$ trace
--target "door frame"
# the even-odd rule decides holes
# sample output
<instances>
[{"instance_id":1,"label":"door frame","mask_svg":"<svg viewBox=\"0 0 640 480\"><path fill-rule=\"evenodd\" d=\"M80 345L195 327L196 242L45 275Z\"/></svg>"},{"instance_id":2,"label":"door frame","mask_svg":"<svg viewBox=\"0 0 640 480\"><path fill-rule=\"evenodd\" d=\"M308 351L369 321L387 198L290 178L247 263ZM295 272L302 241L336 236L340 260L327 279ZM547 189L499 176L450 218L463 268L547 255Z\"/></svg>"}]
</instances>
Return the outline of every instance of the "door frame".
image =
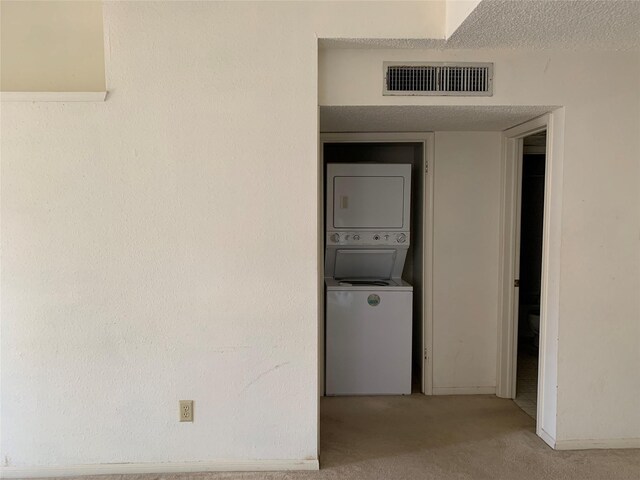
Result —
<instances>
[{"instance_id":1,"label":"door frame","mask_svg":"<svg viewBox=\"0 0 640 480\"><path fill-rule=\"evenodd\" d=\"M421 391L426 395L433 395L433 250L434 188L433 181L435 168L434 141L435 136L433 132L400 132L396 133L388 132L352 132L347 133L320 133L319 177L318 199L319 205L318 237L319 253L319 298L324 299L324 223L323 212L324 193L323 188L324 180L323 176L324 148L324 143L421 143L423 148L423 159L425 171L422 177L423 199L423 233L422 330L423 335L421 339L423 355L423 360L421 380ZM324 303L322 299L319 303L318 331L319 335L319 388L320 396L324 396Z\"/></svg>"},{"instance_id":2,"label":"door frame","mask_svg":"<svg viewBox=\"0 0 640 480\"><path fill-rule=\"evenodd\" d=\"M517 294L514 283L519 271L521 196L523 150L523 138L541 131L547 131L545 163L545 178L542 263L537 414L536 433L547 443L555 449L557 402L557 363L558 341L561 215L562 201L562 171L564 148L564 107L504 131L502 156L499 287L499 313L497 375L497 396L507 398L514 398L516 391L518 316Z\"/></svg>"}]
</instances>

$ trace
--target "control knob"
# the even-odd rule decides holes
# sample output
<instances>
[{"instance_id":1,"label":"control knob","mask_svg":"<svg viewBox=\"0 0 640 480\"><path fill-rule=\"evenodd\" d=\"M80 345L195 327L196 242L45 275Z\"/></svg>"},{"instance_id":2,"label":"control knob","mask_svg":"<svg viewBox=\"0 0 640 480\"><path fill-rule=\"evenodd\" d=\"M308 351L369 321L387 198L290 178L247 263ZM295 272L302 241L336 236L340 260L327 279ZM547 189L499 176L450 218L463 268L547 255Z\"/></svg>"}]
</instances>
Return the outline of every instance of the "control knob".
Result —
<instances>
[{"instance_id":1,"label":"control knob","mask_svg":"<svg viewBox=\"0 0 640 480\"><path fill-rule=\"evenodd\" d=\"M400 243L405 243L406 241L406 235L402 233L401 233L397 235L397 242Z\"/></svg>"},{"instance_id":2,"label":"control knob","mask_svg":"<svg viewBox=\"0 0 640 480\"><path fill-rule=\"evenodd\" d=\"M353 240L357 240L356 241L360 240L360 236L358 234L354 234L356 235L353 235Z\"/></svg>"},{"instance_id":3,"label":"control knob","mask_svg":"<svg viewBox=\"0 0 640 480\"><path fill-rule=\"evenodd\" d=\"M340 237L339 234L335 233L330 236L330 240L335 243L338 243L340 241Z\"/></svg>"}]
</instances>

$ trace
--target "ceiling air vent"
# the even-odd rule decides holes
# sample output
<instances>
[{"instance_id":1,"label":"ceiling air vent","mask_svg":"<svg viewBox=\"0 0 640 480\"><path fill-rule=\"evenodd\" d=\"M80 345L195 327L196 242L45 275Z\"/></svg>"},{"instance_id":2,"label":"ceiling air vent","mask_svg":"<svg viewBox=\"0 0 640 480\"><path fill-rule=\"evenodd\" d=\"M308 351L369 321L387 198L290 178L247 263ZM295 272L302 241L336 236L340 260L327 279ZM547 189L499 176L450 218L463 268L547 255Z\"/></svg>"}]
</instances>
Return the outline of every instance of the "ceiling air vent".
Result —
<instances>
[{"instance_id":1,"label":"ceiling air vent","mask_svg":"<svg viewBox=\"0 0 640 480\"><path fill-rule=\"evenodd\" d=\"M431 62L427 63L405 62L384 62L384 95L425 95L448 96L492 96L493 63L443 63Z\"/></svg>"}]
</instances>

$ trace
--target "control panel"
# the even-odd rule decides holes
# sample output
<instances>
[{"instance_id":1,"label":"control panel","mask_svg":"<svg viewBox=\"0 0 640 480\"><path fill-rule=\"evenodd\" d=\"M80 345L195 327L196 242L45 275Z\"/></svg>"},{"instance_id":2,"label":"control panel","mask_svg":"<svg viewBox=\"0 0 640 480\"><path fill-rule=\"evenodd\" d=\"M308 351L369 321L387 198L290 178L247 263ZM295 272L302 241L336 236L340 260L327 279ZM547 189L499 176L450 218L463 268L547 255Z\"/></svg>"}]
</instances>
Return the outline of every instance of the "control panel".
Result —
<instances>
[{"instance_id":1,"label":"control panel","mask_svg":"<svg viewBox=\"0 0 640 480\"><path fill-rule=\"evenodd\" d=\"M400 246L409 244L409 232L388 232L384 231L380 232L356 232L327 232L326 240L328 245L362 245L366 246L377 245L391 245Z\"/></svg>"}]
</instances>

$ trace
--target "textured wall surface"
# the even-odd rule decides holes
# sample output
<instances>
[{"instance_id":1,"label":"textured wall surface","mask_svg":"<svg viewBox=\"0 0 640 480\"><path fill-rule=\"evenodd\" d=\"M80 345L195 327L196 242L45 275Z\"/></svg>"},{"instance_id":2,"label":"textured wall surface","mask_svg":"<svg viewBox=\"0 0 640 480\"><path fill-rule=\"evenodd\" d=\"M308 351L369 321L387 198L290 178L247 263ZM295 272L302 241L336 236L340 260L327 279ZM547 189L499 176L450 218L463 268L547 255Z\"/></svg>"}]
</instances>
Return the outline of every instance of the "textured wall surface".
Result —
<instances>
[{"instance_id":1,"label":"textured wall surface","mask_svg":"<svg viewBox=\"0 0 640 480\"><path fill-rule=\"evenodd\" d=\"M69 91L92 92L105 90L105 80L102 1L12 1L3 0L0 4L0 64L0 90L5 91L34 92L54 92Z\"/></svg>"},{"instance_id":2,"label":"textured wall surface","mask_svg":"<svg viewBox=\"0 0 640 480\"><path fill-rule=\"evenodd\" d=\"M553 313L558 321L557 441L626 439L637 442L640 437L640 412L635 401L640 395L640 262L640 100L640 58L637 52L567 52L553 51L471 50L342 50L321 50L320 61L320 105L373 105L559 105L565 107L564 155L563 170L559 172L563 198L554 207L562 219L553 225L561 232L561 240L553 243L560 253L554 260L554 278L560 282L553 287L560 293ZM424 97L381 97L381 64L386 61L486 61L495 63L494 96L482 98ZM360 80L357 85L346 81L358 74ZM493 319L485 318L487 328L493 328ZM447 347L461 350L460 344L452 343ZM449 367L434 365L434 371Z\"/></svg>"},{"instance_id":3,"label":"textured wall surface","mask_svg":"<svg viewBox=\"0 0 640 480\"><path fill-rule=\"evenodd\" d=\"M317 36L409 36L441 35L441 5L418 2L405 4L369 3L109 2L104 5L109 97L105 103L4 103L2 107L2 461L8 466L61 465L137 462L180 462L225 459L317 459L317 43ZM178 398L195 400L195 423L178 423Z\"/></svg>"},{"instance_id":4,"label":"textured wall surface","mask_svg":"<svg viewBox=\"0 0 640 480\"><path fill-rule=\"evenodd\" d=\"M109 98L103 104L2 104L2 354L2 461L10 465L187 461L222 459L300 459L317 457L317 240L316 233L317 189L317 38L443 38L441 4L298 3L278 4L109 2L105 6L106 63ZM640 301L640 217L639 62L637 54L473 51L427 52L324 52L321 64L321 103L328 105L409 104L409 99L381 97L381 60L401 59L496 61L495 97L487 99L411 99L410 103L474 105L566 105L566 128L561 271L558 436L559 440L640 437L640 414L635 403L640 394ZM177 399L195 399L195 423L177 423Z\"/></svg>"}]
</instances>

